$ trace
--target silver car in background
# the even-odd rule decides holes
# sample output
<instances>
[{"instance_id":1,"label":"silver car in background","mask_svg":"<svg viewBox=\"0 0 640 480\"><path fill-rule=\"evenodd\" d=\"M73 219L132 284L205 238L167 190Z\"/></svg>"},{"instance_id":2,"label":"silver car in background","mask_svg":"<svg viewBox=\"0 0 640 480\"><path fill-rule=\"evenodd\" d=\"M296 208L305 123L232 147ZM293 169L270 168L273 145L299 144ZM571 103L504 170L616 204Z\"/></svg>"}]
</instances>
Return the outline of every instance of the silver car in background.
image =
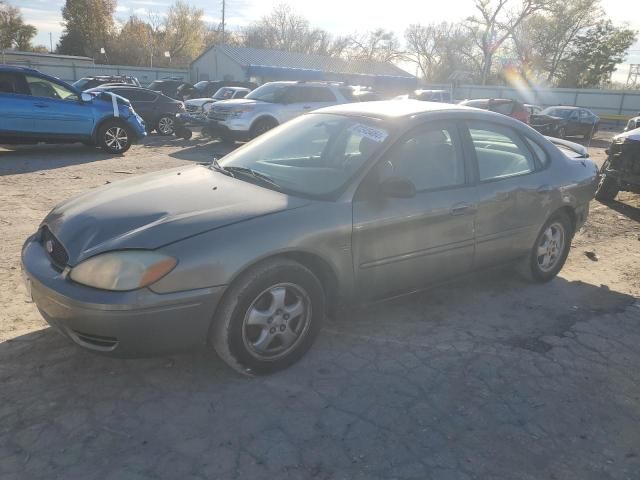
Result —
<instances>
[{"instance_id":1,"label":"silver car in background","mask_svg":"<svg viewBox=\"0 0 640 480\"><path fill-rule=\"evenodd\" d=\"M343 105L304 115L258 138L209 166L197 165L153 173L96 189L56 206L22 248L22 263L32 298L46 320L79 345L93 351L119 356L138 356L212 345L223 360L242 373L267 374L290 365L307 352L320 329L326 314L342 301L369 301L419 289L479 269L514 261L534 281L550 281L563 266L575 231L585 222L596 185L597 167L583 155L568 156L529 126L499 114L466 107L407 100Z\"/></svg>"},{"instance_id":2,"label":"silver car in background","mask_svg":"<svg viewBox=\"0 0 640 480\"><path fill-rule=\"evenodd\" d=\"M312 110L353 101L353 95L352 88L339 83L323 82L303 82L281 81L267 83L254 90L243 99L228 100L216 103L209 111L208 118L210 122L207 127L211 134L216 134L225 141L243 141L255 138L269 130L277 126Z\"/></svg>"}]
</instances>

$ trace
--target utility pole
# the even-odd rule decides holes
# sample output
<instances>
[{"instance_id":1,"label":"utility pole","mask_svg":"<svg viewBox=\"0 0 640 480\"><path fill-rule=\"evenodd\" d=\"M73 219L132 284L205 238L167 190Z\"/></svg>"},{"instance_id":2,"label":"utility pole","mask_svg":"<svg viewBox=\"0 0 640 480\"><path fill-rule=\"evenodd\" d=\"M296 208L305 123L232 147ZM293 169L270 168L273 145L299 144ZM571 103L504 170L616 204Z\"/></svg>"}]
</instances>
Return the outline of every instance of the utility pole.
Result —
<instances>
[{"instance_id":1,"label":"utility pole","mask_svg":"<svg viewBox=\"0 0 640 480\"><path fill-rule=\"evenodd\" d=\"M640 85L640 64L631 64L629 67L629 72L626 84L626 88L632 88Z\"/></svg>"},{"instance_id":2,"label":"utility pole","mask_svg":"<svg viewBox=\"0 0 640 480\"><path fill-rule=\"evenodd\" d=\"M50 53L53 53L53 49L52 36L52 32L49 33L50 41Z\"/></svg>"},{"instance_id":3,"label":"utility pole","mask_svg":"<svg viewBox=\"0 0 640 480\"><path fill-rule=\"evenodd\" d=\"M222 0L222 44L225 44L225 16L226 4L226 0Z\"/></svg>"}]
</instances>

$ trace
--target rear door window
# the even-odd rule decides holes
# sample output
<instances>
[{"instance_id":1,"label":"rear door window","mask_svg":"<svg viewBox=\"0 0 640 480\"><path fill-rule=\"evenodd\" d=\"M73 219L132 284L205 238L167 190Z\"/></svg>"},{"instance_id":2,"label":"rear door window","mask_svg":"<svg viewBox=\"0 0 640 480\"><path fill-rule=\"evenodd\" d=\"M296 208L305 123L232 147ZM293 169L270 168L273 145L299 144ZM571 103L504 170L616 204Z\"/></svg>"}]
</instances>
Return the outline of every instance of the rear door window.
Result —
<instances>
[{"instance_id":1,"label":"rear door window","mask_svg":"<svg viewBox=\"0 0 640 480\"><path fill-rule=\"evenodd\" d=\"M503 126L472 122L469 126L469 131L476 154L480 181L492 181L527 174L535 170L535 162L529 147L523 141L512 129Z\"/></svg>"},{"instance_id":2,"label":"rear door window","mask_svg":"<svg viewBox=\"0 0 640 480\"><path fill-rule=\"evenodd\" d=\"M132 101L141 102L152 102L156 99L156 95L151 93L140 90L130 89L123 89L119 90L113 90L113 92L126 98Z\"/></svg>"},{"instance_id":3,"label":"rear door window","mask_svg":"<svg viewBox=\"0 0 640 480\"><path fill-rule=\"evenodd\" d=\"M309 87L311 98L313 102L336 102L336 98L332 91L328 88L324 87Z\"/></svg>"},{"instance_id":4,"label":"rear door window","mask_svg":"<svg viewBox=\"0 0 640 480\"><path fill-rule=\"evenodd\" d=\"M14 73L4 72L0 72L0 93L11 94L23 94L27 93L22 75Z\"/></svg>"}]
</instances>

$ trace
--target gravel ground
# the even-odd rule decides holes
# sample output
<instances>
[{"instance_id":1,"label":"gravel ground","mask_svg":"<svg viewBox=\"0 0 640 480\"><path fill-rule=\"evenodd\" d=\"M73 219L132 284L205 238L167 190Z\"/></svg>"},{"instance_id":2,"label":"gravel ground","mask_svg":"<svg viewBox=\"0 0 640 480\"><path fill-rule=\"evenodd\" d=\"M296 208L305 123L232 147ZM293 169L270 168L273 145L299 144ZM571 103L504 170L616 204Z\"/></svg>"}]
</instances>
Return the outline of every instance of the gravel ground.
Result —
<instances>
[{"instance_id":1,"label":"gravel ground","mask_svg":"<svg viewBox=\"0 0 640 480\"><path fill-rule=\"evenodd\" d=\"M39 146L0 151L0 429L0 479L272 479L639 479L640 473L640 196L622 193L610 206L593 202L589 222L575 238L569 260L558 278L546 285L529 285L506 270L488 272L419 294L365 307L345 310L329 321L309 355L289 370L265 378L242 378L228 369L209 351L143 360L110 360L81 350L47 327L25 295L20 275L19 256L21 244L56 203L71 195L133 175L209 159L221 147L196 139L189 142L153 136L123 157L111 157L81 146ZM592 157L601 163L608 133L603 131L591 146ZM586 251L595 253L597 261L587 258Z\"/></svg>"}]
</instances>

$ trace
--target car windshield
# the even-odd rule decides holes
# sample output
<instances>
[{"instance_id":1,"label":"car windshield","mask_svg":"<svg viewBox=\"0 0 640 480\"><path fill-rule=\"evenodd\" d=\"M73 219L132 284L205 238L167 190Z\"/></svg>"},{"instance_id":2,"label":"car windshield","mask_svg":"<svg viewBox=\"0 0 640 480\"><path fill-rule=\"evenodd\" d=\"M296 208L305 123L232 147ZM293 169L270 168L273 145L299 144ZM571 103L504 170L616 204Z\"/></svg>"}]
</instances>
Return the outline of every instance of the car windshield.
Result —
<instances>
[{"instance_id":1,"label":"car windshield","mask_svg":"<svg viewBox=\"0 0 640 480\"><path fill-rule=\"evenodd\" d=\"M281 102L287 89L289 85L285 84L266 84L259 87L248 94L245 98L250 99L262 101L272 103L277 103Z\"/></svg>"},{"instance_id":2,"label":"car windshield","mask_svg":"<svg viewBox=\"0 0 640 480\"><path fill-rule=\"evenodd\" d=\"M199 81L201 82L197 82L194 86L195 89L200 90L206 90L207 87L209 82L207 81Z\"/></svg>"},{"instance_id":3,"label":"car windshield","mask_svg":"<svg viewBox=\"0 0 640 480\"><path fill-rule=\"evenodd\" d=\"M221 88L214 94L213 98L223 100L232 98L234 93L234 89L228 88L223 88L225 87Z\"/></svg>"},{"instance_id":4,"label":"car windshield","mask_svg":"<svg viewBox=\"0 0 640 480\"><path fill-rule=\"evenodd\" d=\"M328 114L309 114L295 119L255 140L226 156L218 163L232 173L238 169L251 171L269 179L283 191L288 193L319 197L327 196L343 187L349 180L381 147L389 136L389 132L372 119ZM263 183L267 188L274 188L274 185Z\"/></svg>"},{"instance_id":5,"label":"car windshield","mask_svg":"<svg viewBox=\"0 0 640 480\"><path fill-rule=\"evenodd\" d=\"M573 109L552 107L549 107L541 112L541 114L546 115L563 118L569 118L574 111Z\"/></svg>"}]
</instances>

